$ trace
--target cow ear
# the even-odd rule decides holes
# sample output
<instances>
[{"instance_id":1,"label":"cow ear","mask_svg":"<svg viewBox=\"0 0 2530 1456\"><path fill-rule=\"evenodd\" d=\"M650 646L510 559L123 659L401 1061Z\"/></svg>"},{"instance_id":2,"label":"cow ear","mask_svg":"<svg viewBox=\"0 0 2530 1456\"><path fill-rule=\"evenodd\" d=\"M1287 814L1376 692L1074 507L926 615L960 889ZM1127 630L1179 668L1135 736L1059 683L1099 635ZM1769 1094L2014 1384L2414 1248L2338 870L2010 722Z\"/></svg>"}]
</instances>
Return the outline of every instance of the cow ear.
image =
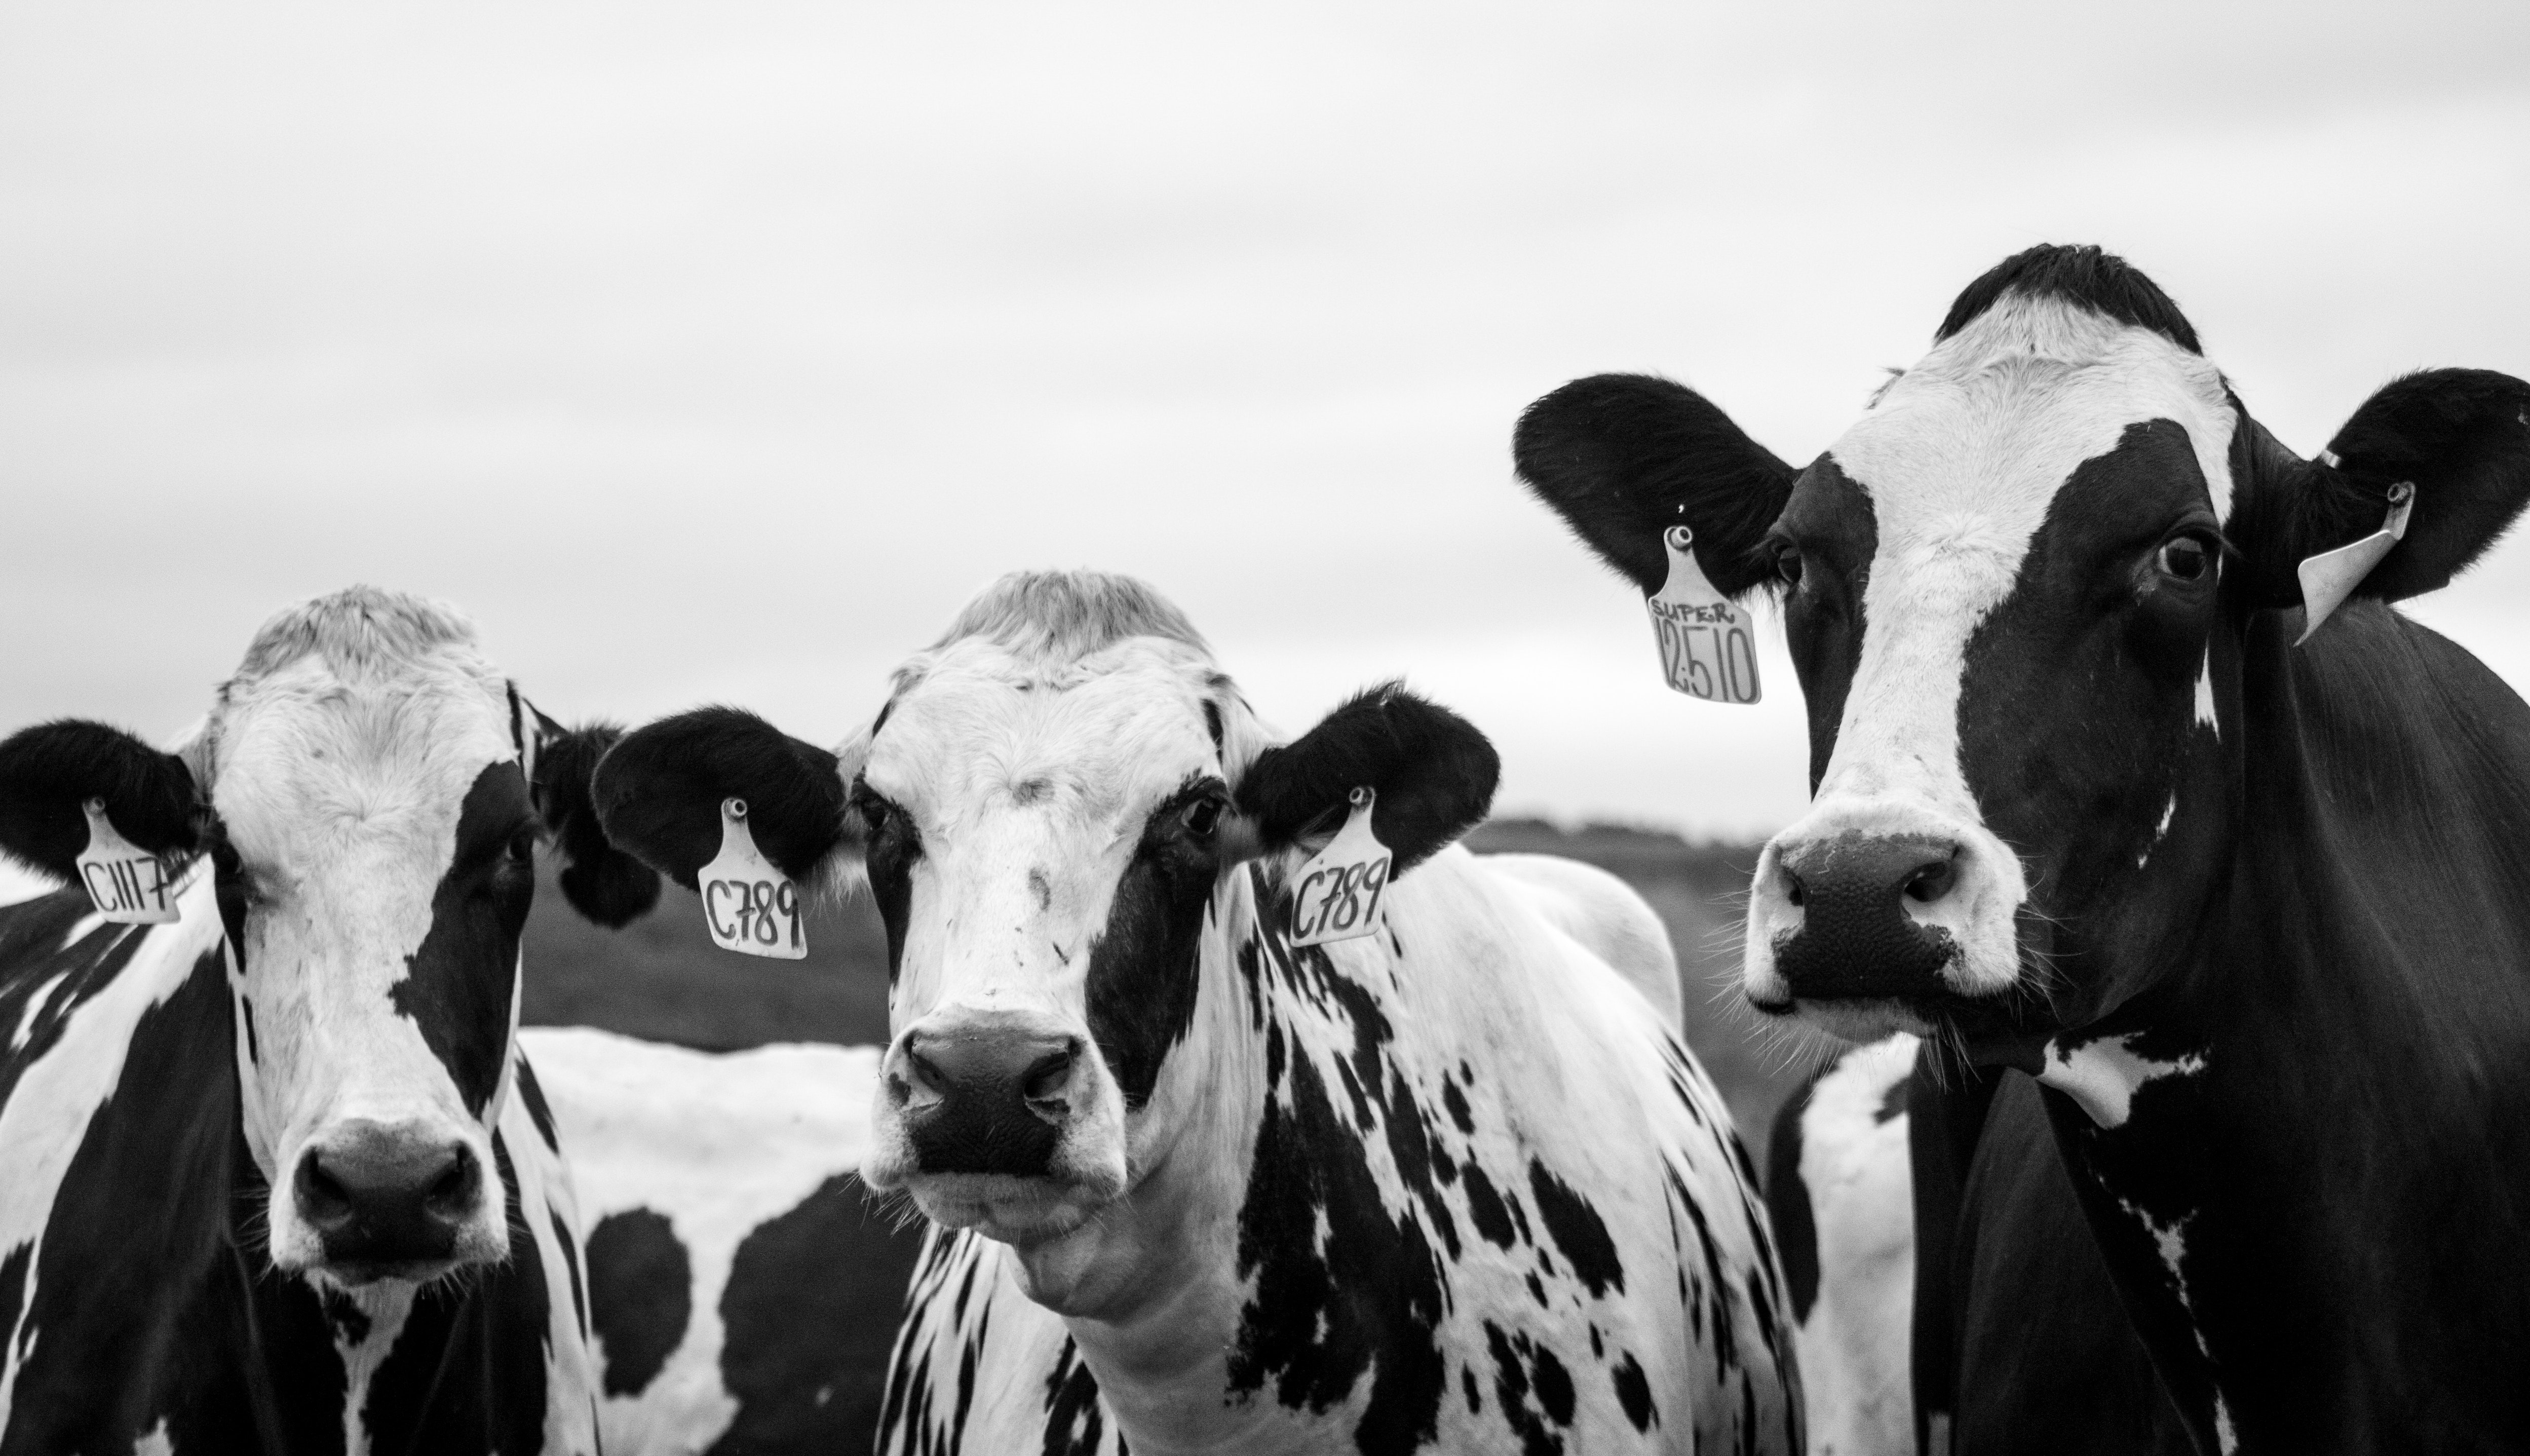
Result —
<instances>
[{"instance_id":1,"label":"cow ear","mask_svg":"<svg viewBox=\"0 0 2530 1456\"><path fill-rule=\"evenodd\" d=\"M696 886L697 872L719 855L723 837L721 804L730 798L745 801L747 829L764 858L795 880L810 881L844 839L845 789L835 754L784 734L761 718L740 709L713 706L671 716L627 734L608 751L593 774L592 797L607 838L689 889Z\"/></svg>"},{"instance_id":2,"label":"cow ear","mask_svg":"<svg viewBox=\"0 0 2530 1456\"><path fill-rule=\"evenodd\" d=\"M1560 515L1587 546L1648 595L1663 588L1669 564L1661 533L1681 523L1693 530L1693 552L1709 583L1732 598L1774 580L1772 564L1761 557L1760 544L1788 499L1798 473L1743 433L1720 409L1677 382L1648 375L1605 374L1572 381L1529 406L1518 422L1513 441L1514 469L1535 494Z\"/></svg>"},{"instance_id":3,"label":"cow ear","mask_svg":"<svg viewBox=\"0 0 2530 1456\"><path fill-rule=\"evenodd\" d=\"M62 720L25 729L0 743L0 850L65 882L77 880L76 861L90 841L84 802L99 799L114 828L133 845L153 854L190 853L201 847L194 780L184 762L126 732L93 722Z\"/></svg>"},{"instance_id":4,"label":"cow ear","mask_svg":"<svg viewBox=\"0 0 2530 1456\"><path fill-rule=\"evenodd\" d=\"M1392 683L1369 689L1335 709L1297 741L1263 751L1241 776L1234 798L1266 853L1280 853L1340 827L1353 788L1368 786L1376 792L1371 826L1402 873L1484 819L1499 777L1499 756L1484 735L1465 719Z\"/></svg>"},{"instance_id":5,"label":"cow ear","mask_svg":"<svg viewBox=\"0 0 2530 1456\"><path fill-rule=\"evenodd\" d=\"M2300 562L2380 532L2390 514L2392 486L2413 486L2406 531L2348 594L2394 601L2438 588L2473 564L2510 526L2530 500L2530 384L2491 370L2437 369L2404 376L2382 389L2358 409L2317 460L2298 461L2246 417L2233 462L2239 499L2225 530L2241 558L2236 589L2256 608L2301 605Z\"/></svg>"},{"instance_id":6,"label":"cow ear","mask_svg":"<svg viewBox=\"0 0 2530 1456\"><path fill-rule=\"evenodd\" d=\"M591 777L600 760L622 736L621 727L600 723L545 733L537 748L534 803L564 861L558 881L566 898L582 917L607 928L619 928L651 910L661 894L658 872L609 842L591 800Z\"/></svg>"}]
</instances>

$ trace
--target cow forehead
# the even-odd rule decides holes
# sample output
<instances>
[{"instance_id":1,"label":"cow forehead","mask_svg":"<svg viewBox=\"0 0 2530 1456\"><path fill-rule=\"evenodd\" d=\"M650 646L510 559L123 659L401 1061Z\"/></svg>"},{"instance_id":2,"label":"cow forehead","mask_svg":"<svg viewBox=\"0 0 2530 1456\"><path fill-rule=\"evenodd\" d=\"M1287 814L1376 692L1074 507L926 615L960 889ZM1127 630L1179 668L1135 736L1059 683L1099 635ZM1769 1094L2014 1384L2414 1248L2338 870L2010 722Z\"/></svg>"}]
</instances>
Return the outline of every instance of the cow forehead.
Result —
<instances>
[{"instance_id":1,"label":"cow forehead","mask_svg":"<svg viewBox=\"0 0 2530 1456\"><path fill-rule=\"evenodd\" d=\"M2236 416L2219 372L2208 362L2150 329L2120 323L2068 301L2008 296L1893 381L1829 452L1840 469L1870 497L1881 537L1880 562L1903 571L1913 557L2003 569L2006 584L2057 496L2082 463L2116 450L2129 426L2167 419L2185 430L2218 522L2229 516L2231 485L2228 457Z\"/></svg>"},{"instance_id":2,"label":"cow forehead","mask_svg":"<svg viewBox=\"0 0 2530 1456\"><path fill-rule=\"evenodd\" d=\"M312 657L281 667L248 685L235 685L211 724L213 802L230 841L242 856L258 863L316 868L351 842L396 841L443 859L473 787L487 765L518 758L501 687L468 661L412 662L391 676L346 680ZM527 810L523 777L514 786L518 812Z\"/></svg>"},{"instance_id":3,"label":"cow forehead","mask_svg":"<svg viewBox=\"0 0 2530 1456\"><path fill-rule=\"evenodd\" d=\"M861 771L870 788L914 812L928 833L952 832L1007 805L1032 806L1083 826L1112 826L1171 793L1192 777L1224 771L1204 706L1214 674L1180 644L1137 639L1060 664L1031 663L986 644L962 644L935 655L894 700Z\"/></svg>"}]
</instances>

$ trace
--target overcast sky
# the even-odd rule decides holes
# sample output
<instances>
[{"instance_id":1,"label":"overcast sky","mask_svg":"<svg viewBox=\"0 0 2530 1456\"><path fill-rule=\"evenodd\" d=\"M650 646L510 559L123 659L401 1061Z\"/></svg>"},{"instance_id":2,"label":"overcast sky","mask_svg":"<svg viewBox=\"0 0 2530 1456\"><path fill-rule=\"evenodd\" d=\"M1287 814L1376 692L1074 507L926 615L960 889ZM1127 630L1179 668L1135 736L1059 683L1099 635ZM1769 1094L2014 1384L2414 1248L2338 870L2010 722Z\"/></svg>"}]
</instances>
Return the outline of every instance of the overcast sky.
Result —
<instances>
[{"instance_id":1,"label":"overcast sky","mask_svg":"<svg viewBox=\"0 0 2530 1456\"><path fill-rule=\"evenodd\" d=\"M2394 371L2437 364L2530 369L2530 5L2120 4L1610 6L767 5L124 6L81 1L0 10L0 729L70 712L167 734L200 711L261 619L287 601L363 580L455 600L549 713L635 720L711 699L751 704L800 736L831 742L877 706L886 670L1005 569L1084 564L1141 574L1185 606L1267 717L1296 732L1350 688L1400 672L1492 731L1507 759L1501 807L1744 834L1787 822L1805 794L1798 694L1772 627L1763 706L1708 706L1666 692L1640 604L1512 485L1506 445L1518 409L1576 373L1650 368L1698 385L1782 455L1805 461L1852 420L1883 366L1912 362L1961 285L2037 241L2104 243L2174 294L2254 411L2304 453ZM2530 683L2530 547L2515 541L2419 613Z\"/></svg>"}]
</instances>

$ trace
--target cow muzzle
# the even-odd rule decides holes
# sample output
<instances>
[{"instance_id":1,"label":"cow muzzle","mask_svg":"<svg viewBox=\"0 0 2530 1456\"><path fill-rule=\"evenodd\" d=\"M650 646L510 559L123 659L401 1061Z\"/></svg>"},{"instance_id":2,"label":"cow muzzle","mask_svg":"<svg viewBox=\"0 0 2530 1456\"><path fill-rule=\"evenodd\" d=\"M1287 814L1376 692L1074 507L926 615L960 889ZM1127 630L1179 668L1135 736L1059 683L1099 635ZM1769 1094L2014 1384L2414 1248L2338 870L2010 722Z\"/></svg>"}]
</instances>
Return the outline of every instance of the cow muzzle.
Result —
<instances>
[{"instance_id":1,"label":"cow muzzle","mask_svg":"<svg viewBox=\"0 0 2530 1456\"><path fill-rule=\"evenodd\" d=\"M383 1279L425 1280L472 1263L495 1261L507 1254L497 1185L471 1143L429 1121L389 1122L354 1118L337 1122L309 1140L296 1160L288 1182L289 1228L276 1228L274 1260L285 1267L312 1268L345 1285L361 1286Z\"/></svg>"},{"instance_id":2,"label":"cow muzzle","mask_svg":"<svg viewBox=\"0 0 2530 1456\"><path fill-rule=\"evenodd\" d=\"M1122 1192L1124 1176L1119 1099L1087 1038L1043 1017L1003 1013L955 1018L928 1018L899 1037L884 1066L879 1094L878 1146L863 1173L874 1188L904 1187L933 1220L1020 1244L1067 1232Z\"/></svg>"},{"instance_id":3,"label":"cow muzzle","mask_svg":"<svg viewBox=\"0 0 2530 1456\"><path fill-rule=\"evenodd\" d=\"M2016 914L2025 896L2019 860L1987 830L1928 816L1838 813L1817 812L1768 844L1759 861L1749 908L1743 990L1755 1007L1771 1014L1797 1014L1840 1036L1871 1039L1894 1030L1927 1031L1929 1011L1946 1002L1996 996L2014 987L2019 976Z\"/></svg>"}]
</instances>

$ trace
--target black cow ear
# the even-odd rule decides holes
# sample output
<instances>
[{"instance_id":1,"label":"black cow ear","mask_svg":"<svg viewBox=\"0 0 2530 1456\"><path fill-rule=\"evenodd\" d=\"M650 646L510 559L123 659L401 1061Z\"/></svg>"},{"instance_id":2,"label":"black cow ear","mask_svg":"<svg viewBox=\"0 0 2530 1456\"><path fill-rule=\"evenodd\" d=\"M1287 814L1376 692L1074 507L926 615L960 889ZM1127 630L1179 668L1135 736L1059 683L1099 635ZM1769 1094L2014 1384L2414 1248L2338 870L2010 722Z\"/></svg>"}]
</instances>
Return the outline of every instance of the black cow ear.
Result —
<instances>
[{"instance_id":1,"label":"black cow ear","mask_svg":"<svg viewBox=\"0 0 2530 1456\"><path fill-rule=\"evenodd\" d=\"M1300 739L1261 753L1240 779L1235 795L1238 812L1250 820L1266 853L1288 850L1311 833L1339 828L1354 788L1368 786L1377 792L1371 821L1375 836L1391 851L1399 873L1441 849L1486 817L1499 777L1499 756L1486 737L1464 718L1390 683L1369 689L1338 707Z\"/></svg>"},{"instance_id":2,"label":"black cow ear","mask_svg":"<svg viewBox=\"0 0 2530 1456\"><path fill-rule=\"evenodd\" d=\"M2414 486L2406 531L2350 594L2394 601L2438 588L2468 568L2508 529L2530 501L2530 383L2489 370L2438 369L2407 375L2381 389L2357 410L2318 460L2298 461L2244 416L2242 429L2248 446L2234 450L2236 503L2225 530L2243 560L2235 589L2255 607L2300 604L2299 563L2383 530L2395 484Z\"/></svg>"},{"instance_id":3,"label":"black cow ear","mask_svg":"<svg viewBox=\"0 0 2530 1456\"><path fill-rule=\"evenodd\" d=\"M153 854L190 853L201 847L194 781L185 762L123 731L93 722L61 720L25 729L0 743L0 850L57 878L75 881L77 858L89 842L84 801L101 800L112 825L129 843Z\"/></svg>"},{"instance_id":4,"label":"black cow ear","mask_svg":"<svg viewBox=\"0 0 2530 1456\"><path fill-rule=\"evenodd\" d=\"M689 889L695 887L698 871L718 855L722 841L721 803L731 797L746 802L748 831L767 860L795 880L810 880L844 838L845 791L833 753L785 734L754 714L714 705L664 718L626 735L608 751L593 775L592 797L607 838Z\"/></svg>"},{"instance_id":5,"label":"black cow ear","mask_svg":"<svg viewBox=\"0 0 2530 1456\"><path fill-rule=\"evenodd\" d=\"M1693 553L1711 585L1732 598L1776 579L1758 548L1785 505L1798 473L1747 436L1720 410L1682 384L1649 375L1606 374L1575 380L1530 405L1517 423L1513 444L1515 470L1536 495L1559 514L1587 546L1648 595L1662 588L1669 571L1662 532L1681 523L1693 530Z\"/></svg>"},{"instance_id":6,"label":"black cow ear","mask_svg":"<svg viewBox=\"0 0 2530 1456\"><path fill-rule=\"evenodd\" d=\"M582 917L607 928L619 928L651 910L661 894L658 872L609 842L591 799L591 778L601 758L624 734L617 725L597 723L546 734L538 745L534 798L539 816L553 835L564 862L558 880L566 898Z\"/></svg>"}]
</instances>

